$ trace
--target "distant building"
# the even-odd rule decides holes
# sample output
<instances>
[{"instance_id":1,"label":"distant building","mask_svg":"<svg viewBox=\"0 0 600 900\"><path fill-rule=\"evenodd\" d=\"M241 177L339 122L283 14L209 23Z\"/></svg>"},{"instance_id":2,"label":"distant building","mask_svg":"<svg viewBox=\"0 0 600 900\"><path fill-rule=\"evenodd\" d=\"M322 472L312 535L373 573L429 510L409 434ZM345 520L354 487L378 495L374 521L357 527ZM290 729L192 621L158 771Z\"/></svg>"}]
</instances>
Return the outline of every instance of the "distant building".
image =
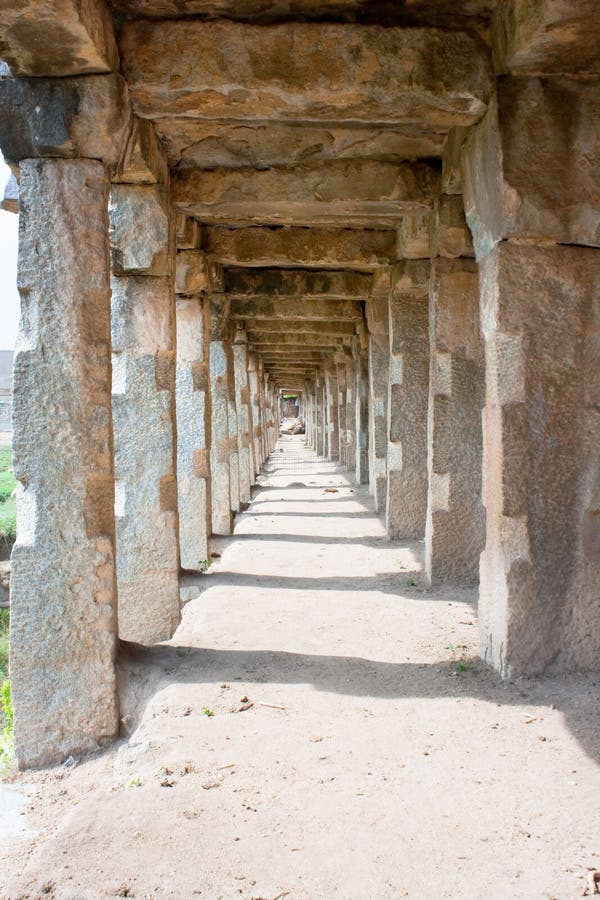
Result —
<instances>
[{"instance_id":1,"label":"distant building","mask_svg":"<svg viewBox=\"0 0 600 900\"><path fill-rule=\"evenodd\" d=\"M14 354L12 350L0 350L0 432L12 431L11 417L12 413L12 394L13 372L13 362Z\"/></svg>"}]
</instances>

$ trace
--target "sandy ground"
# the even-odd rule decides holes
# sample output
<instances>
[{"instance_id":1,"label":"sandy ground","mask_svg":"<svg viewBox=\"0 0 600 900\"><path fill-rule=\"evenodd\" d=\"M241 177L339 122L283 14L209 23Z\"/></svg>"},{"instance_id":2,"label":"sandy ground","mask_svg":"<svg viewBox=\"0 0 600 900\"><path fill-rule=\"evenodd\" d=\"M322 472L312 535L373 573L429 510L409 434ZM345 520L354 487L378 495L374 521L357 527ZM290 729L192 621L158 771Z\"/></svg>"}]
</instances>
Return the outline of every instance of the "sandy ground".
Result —
<instances>
[{"instance_id":1,"label":"sandy ground","mask_svg":"<svg viewBox=\"0 0 600 900\"><path fill-rule=\"evenodd\" d=\"M130 736L108 750L69 768L19 775L3 796L13 812L0 819L5 834L0 853L1 898L195 897L276 900L399 898L572 898L582 896L600 865L600 676L502 682L476 659L475 592L426 589L420 573L421 544L388 543L366 492L293 438L283 440L269 461L249 509L238 517L235 536L215 544L220 555L207 575L187 579L181 590L186 603L182 624L172 642L150 649L132 648L122 659L123 716Z\"/></svg>"}]
</instances>

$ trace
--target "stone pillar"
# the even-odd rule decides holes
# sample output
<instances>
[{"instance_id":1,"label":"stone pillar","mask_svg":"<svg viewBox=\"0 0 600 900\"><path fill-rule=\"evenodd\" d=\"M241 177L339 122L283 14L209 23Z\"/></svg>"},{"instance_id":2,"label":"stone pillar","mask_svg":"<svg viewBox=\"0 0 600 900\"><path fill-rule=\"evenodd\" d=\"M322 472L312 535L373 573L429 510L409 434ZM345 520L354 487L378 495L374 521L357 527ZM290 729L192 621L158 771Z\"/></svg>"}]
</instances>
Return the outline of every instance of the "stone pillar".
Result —
<instances>
[{"instance_id":1,"label":"stone pillar","mask_svg":"<svg viewBox=\"0 0 600 900\"><path fill-rule=\"evenodd\" d=\"M119 638L146 645L171 638L180 618L175 426L175 315L173 285L173 232L170 222L167 192L163 186L112 185L109 212L113 276L112 281L113 419L115 442L115 495L117 570L119 597Z\"/></svg>"},{"instance_id":2,"label":"stone pillar","mask_svg":"<svg viewBox=\"0 0 600 900\"><path fill-rule=\"evenodd\" d=\"M486 544L481 558L480 619L483 657L505 675L540 672L551 665L558 670L597 669L600 656L600 607L597 600L600 581L600 482L598 460L600 437L599 329L600 325L600 255L596 250L563 246L539 247L502 243L481 263L482 323L485 339L486 367L486 401L484 419L483 497L487 515Z\"/></svg>"},{"instance_id":3,"label":"stone pillar","mask_svg":"<svg viewBox=\"0 0 600 900\"><path fill-rule=\"evenodd\" d=\"M589 125L599 117L600 89L596 79L502 77L484 120L468 135L463 146L463 176L466 212L480 266L480 305L486 364L486 387L483 426L483 500L486 511L486 545L481 557L480 622L482 655L504 675L535 674L550 668L554 671L598 669L600 657L600 608L597 600L600 577L599 405L600 253L589 247L598 245L598 168L586 163L593 140ZM559 147L570 147L570 153L556 153Z\"/></svg>"},{"instance_id":4,"label":"stone pillar","mask_svg":"<svg viewBox=\"0 0 600 900\"><path fill-rule=\"evenodd\" d=\"M239 436L238 419L238 409L236 403L236 392L233 345L229 339L224 344L227 357L227 384L228 388L227 407L229 443L230 491L230 503L231 513L236 514L240 509L241 489Z\"/></svg>"},{"instance_id":5,"label":"stone pillar","mask_svg":"<svg viewBox=\"0 0 600 900\"><path fill-rule=\"evenodd\" d=\"M356 381L355 364L353 359L350 357L346 359L345 368L345 376L346 388L345 395L346 437L346 459L345 464L348 469L354 472L356 463L356 405L355 401Z\"/></svg>"},{"instance_id":6,"label":"stone pillar","mask_svg":"<svg viewBox=\"0 0 600 900\"><path fill-rule=\"evenodd\" d=\"M249 405L248 357L246 334L238 329L233 347L234 376L235 380L235 394L238 430L240 501L243 505L249 503L251 498L251 486L254 482L254 470L253 453L251 445L251 421Z\"/></svg>"},{"instance_id":7,"label":"stone pillar","mask_svg":"<svg viewBox=\"0 0 600 900\"><path fill-rule=\"evenodd\" d=\"M481 420L484 392L483 344L480 331L478 268L472 259L435 259L432 264L429 310L430 352L430 376L428 434L428 479L429 483L426 530L426 573L430 583L448 582L466 585L477 583L480 553L484 545L485 519L481 499L481 477L482 455Z\"/></svg>"},{"instance_id":8,"label":"stone pillar","mask_svg":"<svg viewBox=\"0 0 600 900\"><path fill-rule=\"evenodd\" d=\"M251 406L253 443L254 450L253 454L254 464L254 473L256 477L259 473L264 459L262 451L262 439L261 412L259 404L259 390L257 366L257 358L255 353L251 352L248 355L248 380Z\"/></svg>"},{"instance_id":9,"label":"stone pillar","mask_svg":"<svg viewBox=\"0 0 600 900\"><path fill-rule=\"evenodd\" d=\"M407 260L397 265L393 278L389 302L389 329L390 353L388 409L388 485L386 517L387 533L390 539L418 539L424 536L427 506L427 420L429 373L428 298L430 263L425 260Z\"/></svg>"},{"instance_id":10,"label":"stone pillar","mask_svg":"<svg viewBox=\"0 0 600 900\"><path fill-rule=\"evenodd\" d=\"M356 447L355 476L358 484L369 484L369 375L368 354L359 348L355 351L355 363L356 383L355 394L356 426Z\"/></svg>"},{"instance_id":11,"label":"stone pillar","mask_svg":"<svg viewBox=\"0 0 600 900\"><path fill-rule=\"evenodd\" d=\"M218 331L215 319L215 303L211 301L211 339L209 345L209 374L211 437L210 448L211 494L211 515L212 533L220 535L227 535L232 533L233 522L231 497L230 440L229 408L230 404L230 378L231 354L228 350L227 343L218 337Z\"/></svg>"},{"instance_id":12,"label":"stone pillar","mask_svg":"<svg viewBox=\"0 0 600 900\"><path fill-rule=\"evenodd\" d=\"M177 332L176 402L177 418L177 458L180 552L182 568L189 571L202 571L202 563L209 558L208 539L210 532L210 470L209 461L210 431L210 412L208 392L208 301L198 297L187 298L179 297L176 304Z\"/></svg>"},{"instance_id":13,"label":"stone pillar","mask_svg":"<svg viewBox=\"0 0 600 900\"><path fill-rule=\"evenodd\" d=\"M338 457L341 466L347 469L348 463L347 454L349 445L346 423L346 370L345 359L336 364L336 376L338 391L337 397L338 397L337 409L338 417Z\"/></svg>"},{"instance_id":14,"label":"stone pillar","mask_svg":"<svg viewBox=\"0 0 600 900\"><path fill-rule=\"evenodd\" d=\"M326 410L326 454L328 459L333 461L339 459L339 430L338 407L338 392L337 373L335 367L325 368Z\"/></svg>"},{"instance_id":15,"label":"stone pillar","mask_svg":"<svg viewBox=\"0 0 600 900\"><path fill-rule=\"evenodd\" d=\"M326 426L325 415L326 411L325 392L325 381L323 371L319 370L316 381L316 395L315 399L316 411L316 453L323 458L326 454Z\"/></svg>"},{"instance_id":16,"label":"stone pillar","mask_svg":"<svg viewBox=\"0 0 600 900\"><path fill-rule=\"evenodd\" d=\"M369 331L369 476L370 493L374 496L376 509L381 515L386 516L388 428L387 406L389 371L389 338L388 299L380 296L374 296L367 301L367 320Z\"/></svg>"},{"instance_id":17,"label":"stone pillar","mask_svg":"<svg viewBox=\"0 0 600 900\"><path fill-rule=\"evenodd\" d=\"M114 500L110 379L110 299L108 225L108 181L103 165L95 160L25 160L20 167L20 199L19 285L21 296L21 322L14 372L14 467L18 481L18 533L12 556L10 669L18 768L52 765L72 755L91 751L118 733L119 721L115 676L115 656L117 623L114 542Z\"/></svg>"}]
</instances>

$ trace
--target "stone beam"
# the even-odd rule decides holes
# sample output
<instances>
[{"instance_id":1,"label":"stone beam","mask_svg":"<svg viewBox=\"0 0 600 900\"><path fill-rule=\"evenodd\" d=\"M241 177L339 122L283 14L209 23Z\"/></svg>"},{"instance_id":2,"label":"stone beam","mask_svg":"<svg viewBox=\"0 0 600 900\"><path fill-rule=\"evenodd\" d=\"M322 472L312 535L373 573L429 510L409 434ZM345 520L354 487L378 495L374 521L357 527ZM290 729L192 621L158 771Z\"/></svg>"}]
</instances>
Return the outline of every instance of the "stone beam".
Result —
<instances>
[{"instance_id":1,"label":"stone beam","mask_svg":"<svg viewBox=\"0 0 600 900\"><path fill-rule=\"evenodd\" d=\"M371 293L372 279L370 274L360 272L332 271L313 271L309 270L268 268L263 269L230 268L225 271L225 290L232 300L250 297L276 297L334 299L365 299Z\"/></svg>"},{"instance_id":2,"label":"stone beam","mask_svg":"<svg viewBox=\"0 0 600 900\"><path fill-rule=\"evenodd\" d=\"M355 334L356 326L355 321L320 321L318 325L318 332L315 332L315 323L310 321L298 321L294 323L294 334L331 335L350 336ZM261 336L274 336L289 333L289 324L284 320L257 320L251 319L245 321L247 331L256 337L259 332Z\"/></svg>"},{"instance_id":3,"label":"stone beam","mask_svg":"<svg viewBox=\"0 0 600 900\"><path fill-rule=\"evenodd\" d=\"M475 122L482 116L490 91L490 74L485 50L478 40L463 32L290 22L266 28L231 22L170 21L158 23L138 21L125 23L120 36L121 61L138 110L146 117L197 116L200 109L204 119L302 121L315 122L342 121L387 123L418 122L437 129Z\"/></svg>"},{"instance_id":4,"label":"stone beam","mask_svg":"<svg viewBox=\"0 0 600 900\"><path fill-rule=\"evenodd\" d=\"M320 124L269 122L231 123L176 117L156 120L156 124L166 146L171 166L206 169L221 167L236 169L246 167L262 169L278 166L294 167L305 163L336 159L365 158L398 163L410 159L441 157L446 133L437 129L425 131L418 124L378 125L375 130L371 124L347 123L342 125L334 123Z\"/></svg>"},{"instance_id":5,"label":"stone beam","mask_svg":"<svg viewBox=\"0 0 600 900\"><path fill-rule=\"evenodd\" d=\"M0 12L0 57L8 63L14 76L58 77L110 72L118 69L119 61L111 13L104 0L62 0L58 2L54 0L4 0Z\"/></svg>"},{"instance_id":6,"label":"stone beam","mask_svg":"<svg viewBox=\"0 0 600 900\"><path fill-rule=\"evenodd\" d=\"M285 346L290 346L294 347L299 345L299 340L295 334L289 332L289 334L278 336L277 340L267 337L248 335L249 342L258 350L269 348L279 348ZM343 346L346 339L341 337L314 334L314 335L302 335L302 346L305 347L324 349L331 348L339 348Z\"/></svg>"},{"instance_id":7,"label":"stone beam","mask_svg":"<svg viewBox=\"0 0 600 900\"><path fill-rule=\"evenodd\" d=\"M271 169L266 171L217 169L210 171L192 169L174 172L173 181L173 202L179 211L196 217L207 224L250 225L255 224L359 227L395 227L402 216L412 212L423 213L430 209L439 189L439 171L427 163L405 163L398 165L358 159L299 166L294 169Z\"/></svg>"},{"instance_id":8,"label":"stone beam","mask_svg":"<svg viewBox=\"0 0 600 900\"><path fill-rule=\"evenodd\" d=\"M308 321L359 320L363 318L363 307L359 301L326 299L309 301L294 299L289 300L251 299L232 302L230 315L231 319L280 319Z\"/></svg>"},{"instance_id":9,"label":"stone beam","mask_svg":"<svg viewBox=\"0 0 600 900\"><path fill-rule=\"evenodd\" d=\"M509 0L505 0L497 5L492 21L492 40L494 64L497 72L520 74L583 74L600 72L600 23L597 0Z\"/></svg>"},{"instance_id":10,"label":"stone beam","mask_svg":"<svg viewBox=\"0 0 600 900\"><path fill-rule=\"evenodd\" d=\"M132 114L125 81L118 75L99 75L76 78L20 79L0 77L0 145L5 158L12 162L30 158L87 158L100 159L114 171L121 161L132 126Z\"/></svg>"},{"instance_id":11,"label":"stone beam","mask_svg":"<svg viewBox=\"0 0 600 900\"><path fill-rule=\"evenodd\" d=\"M228 266L240 265L258 267L281 266L357 269L362 271L392 263L396 257L396 236L394 230L371 230L308 228L241 228L205 227L202 234L202 248L214 260Z\"/></svg>"}]
</instances>

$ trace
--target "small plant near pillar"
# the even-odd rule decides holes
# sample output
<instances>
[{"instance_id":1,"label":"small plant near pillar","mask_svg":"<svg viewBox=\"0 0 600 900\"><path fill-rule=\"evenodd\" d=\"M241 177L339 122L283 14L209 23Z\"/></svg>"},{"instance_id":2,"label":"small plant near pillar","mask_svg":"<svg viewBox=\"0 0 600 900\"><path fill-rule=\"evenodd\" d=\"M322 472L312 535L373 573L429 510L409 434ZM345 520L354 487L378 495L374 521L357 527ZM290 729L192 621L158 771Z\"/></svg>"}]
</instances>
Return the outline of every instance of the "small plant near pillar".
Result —
<instances>
[{"instance_id":1,"label":"small plant near pillar","mask_svg":"<svg viewBox=\"0 0 600 900\"><path fill-rule=\"evenodd\" d=\"M210 560L206 559L198 561L198 572L201 574L205 574L210 566Z\"/></svg>"}]
</instances>

